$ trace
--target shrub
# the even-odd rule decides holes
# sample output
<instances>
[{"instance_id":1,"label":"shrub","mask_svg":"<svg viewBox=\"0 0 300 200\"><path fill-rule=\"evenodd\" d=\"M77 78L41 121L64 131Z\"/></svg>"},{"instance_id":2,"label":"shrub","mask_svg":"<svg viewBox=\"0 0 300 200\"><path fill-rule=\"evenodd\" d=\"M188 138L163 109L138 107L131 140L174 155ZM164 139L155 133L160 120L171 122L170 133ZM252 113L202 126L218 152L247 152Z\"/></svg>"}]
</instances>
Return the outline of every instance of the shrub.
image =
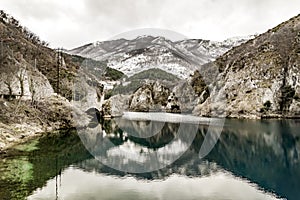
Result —
<instances>
[{"instance_id":1,"label":"shrub","mask_svg":"<svg viewBox=\"0 0 300 200\"><path fill-rule=\"evenodd\" d=\"M108 67L106 68L105 77L111 78L110 79L115 81L118 80L124 76L125 75L121 72L115 69Z\"/></svg>"}]
</instances>

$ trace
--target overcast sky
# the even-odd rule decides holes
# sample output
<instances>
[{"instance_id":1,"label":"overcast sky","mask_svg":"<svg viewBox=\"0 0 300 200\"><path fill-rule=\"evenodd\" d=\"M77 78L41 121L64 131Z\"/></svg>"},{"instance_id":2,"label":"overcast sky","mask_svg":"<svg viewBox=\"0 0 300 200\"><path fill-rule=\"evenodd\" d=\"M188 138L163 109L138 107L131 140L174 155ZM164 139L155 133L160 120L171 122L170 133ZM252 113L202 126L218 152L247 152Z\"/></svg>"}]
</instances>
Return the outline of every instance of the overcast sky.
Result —
<instances>
[{"instance_id":1,"label":"overcast sky","mask_svg":"<svg viewBox=\"0 0 300 200\"><path fill-rule=\"evenodd\" d=\"M300 14L300 0L180 0L82 0L0 0L0 8L17 18L22 24L38 35L44 40L50 42L50 47L64 47L70 49L91 42L106 40L112 38L121 33L130 31L135 29L148 28L166 29L170 31L175 31L189 38L196 38L216 40L222 40L230 37L248 35L257 33L261 33L294 16ZM150 29L139 30L137 34L148 34ZM163 34L164 32L159 32L152 31L151 34ZM176 39L176 34L175 37L170 39Z\"/></svg>"}]
</instances>

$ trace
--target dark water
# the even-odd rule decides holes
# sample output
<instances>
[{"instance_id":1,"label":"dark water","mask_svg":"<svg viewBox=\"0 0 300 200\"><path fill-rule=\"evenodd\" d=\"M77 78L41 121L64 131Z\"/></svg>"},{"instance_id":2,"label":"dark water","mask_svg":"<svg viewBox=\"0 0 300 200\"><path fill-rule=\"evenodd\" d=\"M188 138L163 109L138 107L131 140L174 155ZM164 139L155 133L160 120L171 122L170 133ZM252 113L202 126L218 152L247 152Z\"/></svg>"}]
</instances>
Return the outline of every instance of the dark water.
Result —
<instances>
[{"instance_id":1,"label":"dark water","mask_svg":"<svg viewBox=\"0 0 300 200\"><path fill-rule=\"evenodd\" d=\"M300 121L294 120L226 120L221 136L216 145L206 158L200 159L198 154L208 129L208 125L200 125L191 145L185 145L189 139L184 137L178 140L177 133L181 124L173 123L152 122L152 130L159 130L155 135L143 138L137 137L138 132L134 133L137 129L143 131L150 122L124 120L120 123L113 120L103 122L100 126L99 132L88 132L86 137L80 138L75 130L64 131L57 133L52 133L46 136L15 147L6 154L1 156L0 167L0 199L97 199L101 200L108 199L218 199L283 199L296 200L300 199L300 142L299 135ZM116 159L119 166L129 163L128 159L114 153L118 148L127 151L139 151L133 159L137 159L141 165L145 164L142 158L147 151L158 152L177 138L179 146L168 149L168 155L161 159L167 159L174 154L178 153L178 149L182 148L184 152L176 161L164 168L150 172L140 173L129 173L110 168L100 163L90 152ZM97 151L87 150L84 144L88 141L96 147L102 146ZM108 139L114 146L107 145L102 138ZM125 132L133 132L133 137ZM96 128L92 126L90 130Z\"/></svg>"}]
</instances>

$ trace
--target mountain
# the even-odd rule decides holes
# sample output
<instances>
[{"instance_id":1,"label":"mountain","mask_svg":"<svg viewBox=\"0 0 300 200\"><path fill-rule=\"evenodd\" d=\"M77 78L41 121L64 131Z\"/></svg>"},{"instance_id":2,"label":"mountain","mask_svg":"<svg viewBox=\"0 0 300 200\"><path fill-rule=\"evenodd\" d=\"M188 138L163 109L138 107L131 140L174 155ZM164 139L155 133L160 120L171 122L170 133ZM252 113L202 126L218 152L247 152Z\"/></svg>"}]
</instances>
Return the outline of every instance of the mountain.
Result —
<instances>
[{"instance_id":1,"label":"mountain","mask_svg":"<svg viewBox=\"0 0 300 200\"><path fill-rule=\"evenodd\" d=\"M214 69L219 72L215 77L206 82L210 89L210 96L202 103L198 105L194 112L200 115L211 116L216 112L228 117L256 118L267 117L300 117L300 15L299 15L287 21L243 44L234 48L218 58L213 62L203 67L200 73L204 76L198 76L199 79L205 79L206 71L210 69Z\"/></svg>"},{"instance_id":2,"label":"mountain","mask_svg":"<svg viewBox=\"0 0 300 200\"><path fill-rule=\"evenodd\" d=\"M234 38L219 42L197 39L184 40L173 42L163 37L141 36L131 40L122 39L92 43L67 51L70 54L80 55L81 56L94 59L100 61L106 61L109 67L119 70L126 74L127 76L131 76L142 71L153 68L158 68L175 75L180 78L186 78L196 70L201 65L214 60L217 57L221 55L233 47L245 42L253 36L242 38Z\"/></svg>"}]
</instances>

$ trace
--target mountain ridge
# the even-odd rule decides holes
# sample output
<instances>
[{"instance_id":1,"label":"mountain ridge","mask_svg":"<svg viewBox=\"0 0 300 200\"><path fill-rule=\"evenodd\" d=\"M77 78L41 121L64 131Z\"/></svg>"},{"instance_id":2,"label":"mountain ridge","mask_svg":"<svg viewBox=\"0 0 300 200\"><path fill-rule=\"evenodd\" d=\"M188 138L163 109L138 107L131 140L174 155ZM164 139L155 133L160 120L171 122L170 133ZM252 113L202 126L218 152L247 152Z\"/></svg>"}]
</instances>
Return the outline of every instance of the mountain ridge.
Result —
<instances>
[{"instance_id":1,"label":"mountain ridge","mask_svg":"<svg viewBox=\"0 0 300 200\"><path fill-rule=\"evenodd\" d=\"M224 40L223 42L218 42L199 39L189 39L178 41L172 41L160 36L156 37L147 35L145 36L136 38L131 40L121 39L91 43L68 51L68 53L95 59L96 60L103 60L107 61L109 67L114 68L123 72L128 76L132 76L134 74L150 68L159 68L175 75L181 78L186 78L196 70L201 65L211 61L233 47L247 41L249 39L254 37L250 36L243 38L237 38Z\"/></svg>"}]
</instances>

